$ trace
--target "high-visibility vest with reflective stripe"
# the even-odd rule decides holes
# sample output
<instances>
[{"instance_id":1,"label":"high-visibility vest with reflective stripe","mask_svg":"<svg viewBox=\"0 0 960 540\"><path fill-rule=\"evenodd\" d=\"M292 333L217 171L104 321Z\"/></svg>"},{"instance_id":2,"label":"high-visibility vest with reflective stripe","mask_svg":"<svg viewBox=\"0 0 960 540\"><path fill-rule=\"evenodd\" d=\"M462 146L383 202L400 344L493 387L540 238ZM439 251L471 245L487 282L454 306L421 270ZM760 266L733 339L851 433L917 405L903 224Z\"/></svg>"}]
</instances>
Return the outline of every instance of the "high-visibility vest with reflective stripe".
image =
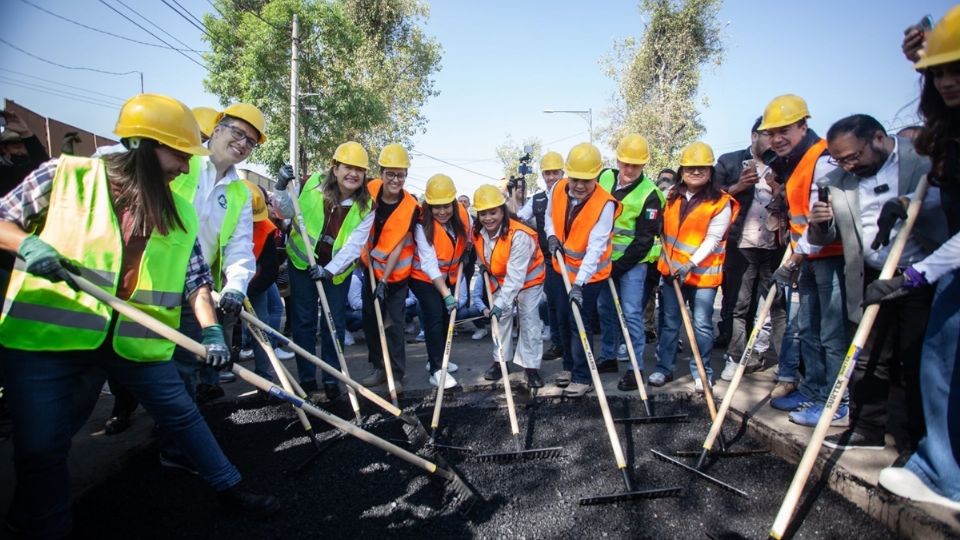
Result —
<instances>
[{"instance_id":1,"label":"high-visibility vest with reflective stripe","mask_svg":"<svg viewBox=\"0 0 960 540\"><path fill-rule=\"evenodd\" d=\"M505 239L497 239L494 244L489 262L485 256L485 242L483 234L475 234L473 240L478 259L495 281L492 285L495 291L502 287L506 276L508 263L514 237L518 234L527 234L535 244L530 261L526 269L526 277L521 289L525 289L543 283L545 279L545 267L543 254L536 244L537 240L537 234L535 230L514 219L508 219L509 230Z\"/></svg>"},{"instance_id":2,"label":"high-visibility vest with reflective stripe","mask_svg":"<svg viewBox=\"0 0 960 540\"><path fill-rule=\"evenodd\" d=\"M104 161L97 159L61 156L53 182L44 226L40 238L58 250L64 257L78 262L83 268L83 276L111 294L116 293L120 279L122 252L122 235L118 219L114 211ZM25 273L19 266L12 274L3 313L0 317L0 340L6 347L34 351L93 350L101 346L107 336L112 310L88 294L74 290L62 282L56 283ZM148 239L140 264L137 283L127 302L173 328L178 328L187 267L196 239L198 219L191 203L174 193L173 198L186 231L175 229L165 236L155 232ZM134 361L162 361L171 359L174 344L120 314L112 338L113 349L122 357Z\"/></svg>"},{"instance_id":3,"label":"high-visibility vest with reflective stripe","mask_svg":"<svg viewBox=\"0 0 960 540\"><path fill-rule=\"evenodd\" d=\"M315 251L325 224L325 202L321 187L323 178L319 173L315 173L306 182L299 197L299 202L301 210L311 244L311 249ZM348 211L333 243L332 257L336 255L347 241L350 235L369 213L372 207L372 202L362 209L360 204L354 203ZM286 252L292 264L300 270L306 270L308 266L308 259L304 242L298 227L294 226L291 230L289 239L286 245ZM356 265L352 264L333 278L333 283L339 284L345 281L351 274Z\"/></svg>"},{"instance_id":4,"label":"high-visibility vest with reflective stripe","mask_svg":"<svg viewBox=\"0 0 960 540\"><path fill-rule=\"evenodd\" d=\"M225 189L226 199L226 210L218 236L218 249L216 255L206 262L210 265L214 283L214 288L219 291L222 286L222 280L224 251L232 236L238 224L244 206L251 197L251 193L244 183L238 179L227 184ZM202 156L194 156L190 158L189 173L179 175L171 184L171 189L185 199L193 203L198 190L200 172L202 168Z\"/></svg>"},{"instance_id":5,"label":"high-visibility vest with reflective stripe","mask_svg":"<svg viewBox=\"0 0 960 540\"><path fill-rule=\"evenodd\" d=\"M791 249L796 250L797 244L808 226L808 221L807 217L810 205L810 194L814 178L816 164L827 148L827 143L826 139L821 139L807 150L789 177L785 185L785 194L788 205L790 240ZM821 248L818 253L809 255L808 258L819 258L843 255L842 242L839 238L832 243Z\"/></svg>"},{"instance_id":6,"label":"high-visibility vest with reflective stripe","mask_svg":"<svg viewBox=\"0 0 960 540\"><path fill-rule=\"evenodd\" d=\"M574 282L588 248L589 236L593 228L597 223L604 208L609 201L615 204L615 219L619 217L622 205L605 190L597 189L583 202L584 206L570 224L569 231L566 225L568 211L569 197L567 190L569 179L563 178L555 184L552 193L552 222L555 234L562 244L564 252L563 258L570 281ZM587 282L592 283L602 281L609 277L611 270L612 241L608 235L604 250L597 264L597 269ZM551 263L558 274L562 271L555 258L551 256Z\"/></svg>"},{"instance_id":7,"label":"high-visibility vest with reflective stripe","mask_svg":"<svg viewBox=\"0 0 960 540\"><path fill-rule=\"evenodd\" d=\"M693 254L705 240L711 220L729 205L731 209L730 224L734 222L739 210L739 203L728 194L724 193L715 201L702 201L681 220L680 215L683 194L668 202L664 212L663 229L663 251L657 265L660 273L665 276L670 275L690 260ZM722 239L712 251L686 277L684 284L700 288L715 288L720 286L723 280L723 266L725 258L726 231Z\"/></svg>"},{"instance_id":8,"label":"high-visibility vest with reflective stripe","mask_svg":"<svg viewBox=\"0 0 960 540\"><path fill-rule=\"evenodd\" d=\"M373 231L361 256L364 265L368 264L368 256L374 271L374 275L377 280L382 280L387 264L387 260L391 252L402 243L400 255L391 273L387 278L388 283L402 282L410 276L412 269L412 263L415 250L415 244L410 233L412 222L418 206L416 200L404 190L401 195L401 201L388 218L381 231L376 246L372 245ZM372 200L376 201L383 184L382 180L378 178L370 181L368 185Z\"/></svg>"},{"instance_id":9,"label":"high-visibility vest with reflective stripe","mask_svg":"<svg viewBox=\"0 0 960 540\"><path fill-rule=\"evenodd\" d=\"M432 245L437 257L439 269L447 285L452 284L458 270L461 258L466 248L468 240L464 238L451 239L440 223L435 221L433 225L433 240ZM412 266L411 278L430 283L430 278L421 268L419 255L415 250ZM466 232L470 227L470 219L468 213L458 201L453 201Z\"/></svg>"},{"instance_id":10,"label":"high-visibility vest with reflective stripe","mask_svg":"<svg viewBox=\"0 0 960 540\"><path fill-rule=\"evenodd\" d=\"M640 184L636 187L621 200L622 212L616 220L614 226L612 239L613 249L611 260L616 261L622 256L635 237L636 223L651 192L656 193L660 201L660 208L663 208L665 201L664 195L651 180L644 176L639 180ZM612 194L618 183L613 169L606 169L599 177L598 182L608 193ZM661 238L657 234L649 251L637 264L654 262L659 258L661 250Z\"/></svg>"}]
</instances>

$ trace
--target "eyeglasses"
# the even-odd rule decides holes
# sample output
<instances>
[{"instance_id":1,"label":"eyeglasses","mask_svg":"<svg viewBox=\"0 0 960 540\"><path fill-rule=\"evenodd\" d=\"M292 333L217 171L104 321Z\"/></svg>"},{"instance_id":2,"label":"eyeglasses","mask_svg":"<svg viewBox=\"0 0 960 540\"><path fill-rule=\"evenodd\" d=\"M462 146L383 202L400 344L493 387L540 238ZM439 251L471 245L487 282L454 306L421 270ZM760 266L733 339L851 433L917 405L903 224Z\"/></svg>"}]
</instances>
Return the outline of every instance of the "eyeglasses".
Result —
<instances>
[{"instance_id":1,"label":"eyeglasses","mask_svg":"<svg viewBox=\"0 0 960 540\"><path fill-rule=\"evenodd\" d=\"M857 152L848 156L836 158L832 156L828 159L828 163L835 166L851 165L858 162L862 154L869 144L865 142Z\"/></svg>"},{"instance_id":2,"label":"eyeglasses","mask_svg":"<svg viewBox=\"0 0 960 540\"><path fill-rule=\"evenodd\" d=\"M708 175L710 171L709 172L709 167L685 167L683 173L687 176L691 176Z\"/></svg>"},{"instance_id":3,"label":"eyeglasses","mask_svg":"<svg viewBox=\"0 0 960 540\"><path fill-rule=\"evenodd\" d=\"M388 181L403 181L407 178L407 173L404 172L400 173L389 171L384 174L384 178Z\"/></svg>"},{"instance_id":4,"label":"eyeglasses","mask_svg":"<svg viewBox=\"0 0 960 540\"><path fill-rule=\"evenodd\" d=\"M585 184L596 181L594 180L596 179L584 179L572 178L573 177L569 178L568 179L571 184Z\"/></svg>"},{"instance_id":5,"label":"eyeglasses","mask_svg":"<svg viewBox=\"0 0 960 540\"><path fill-rule=\"evenodd\" d=\"M252 150L256 149L258 146L257 140L250 137L242 130L234 126L227 124L221 124L219 125L228 129L234 141L243 141L248 148Z\"/></svg>"}]
</instances>

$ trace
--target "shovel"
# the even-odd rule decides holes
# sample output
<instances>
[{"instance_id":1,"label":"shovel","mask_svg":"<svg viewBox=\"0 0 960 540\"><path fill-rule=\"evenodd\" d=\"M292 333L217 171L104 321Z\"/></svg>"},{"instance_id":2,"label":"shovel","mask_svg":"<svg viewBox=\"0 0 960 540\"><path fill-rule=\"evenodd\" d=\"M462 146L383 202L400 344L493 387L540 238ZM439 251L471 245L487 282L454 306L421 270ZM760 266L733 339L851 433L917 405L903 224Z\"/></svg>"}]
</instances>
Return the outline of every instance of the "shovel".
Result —
<instances>
[{"instance_id":1,"label":"shovel","mask_svg":"<svg viewBox=\"0 0 960 540\"><path fill-rule=\"evenodd\" d=\"M382 352L384 367L387 379L388 389L392 403L398 407L398 399L391 360L385 333L382 313L380 303L378 299L372 295L371 299L373 303L379 331L379 336ZM370 291L374 293L376 289L376 284L372 264L372 257L368 257L367 272L372 290ZM399 245L390 256L392 260L399 249ZM391 266L388 260L388 267Z\"/></svg>"}]
</instances>

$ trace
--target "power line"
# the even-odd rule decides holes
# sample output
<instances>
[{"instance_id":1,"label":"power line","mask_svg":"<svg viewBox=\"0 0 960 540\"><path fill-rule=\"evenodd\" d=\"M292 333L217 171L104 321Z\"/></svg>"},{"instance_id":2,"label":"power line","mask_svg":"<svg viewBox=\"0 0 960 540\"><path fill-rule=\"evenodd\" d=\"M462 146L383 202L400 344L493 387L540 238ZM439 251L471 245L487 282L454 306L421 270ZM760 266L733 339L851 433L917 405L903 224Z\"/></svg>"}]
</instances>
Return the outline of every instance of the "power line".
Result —
<instances>
[{"instance_id":1,"label":"power line","mask_svg":"<svg viewBox=\"0 0 960 540\"><path fill-rule=\"evenodd\" d=\"M136 39L114 33L87 25L73 20L69 18L53 12L45 8L35 4L27 0L20 0L24 3L33 7L54 17L89 30L127 41L147 46L168 49L172 48L165 45L141 41ZM205 51L200 51L188 48L181 50L199 53ZM173 49L177 51L182 49Z\"/></svg>"},{"instance_id":2,"label":"power line","mask_svg":"<svg viewBox=\"0 0 960 540\"><path fill-rule=\"evenodd\" d=\"M141 72L135 70L126 72L114 72L93 68L78 66L69 66L52 61L38 56L16 46L2 38L0 38L0 42L29 56L36 59L49 64L66 69L90 71L110 75L127 75L141 73Z\"/></svg>"},{"instance_id":3,"label":"power line","mask_svg":"<svg viewBox=\"0 0 960 540\"><path fill-rule=\"evenodd\" d=\"M257 12L250 9L237 8L236 4L236 0L232 0L232 7L237 10L241 12L245 12L250 13L260 20L265 24L281 32L286 32L287 29L276 25L266 20Z\"/></svg>"},{"instance_id":4,"label":"power line","mask_svg":"<svg viewBox=\"0 0 960 540\"><path fill-rule=\"evenodd\" d=\"M176 37L161 26L153 22L152 20L136 10L122 0L117 0L118 3L139 17L143 20L175 41L186 47L189 47L186 43Z\"/></svg>"},{"instance_id":5,"label":"power line","mask_svg":"<svg viewBox=\"0 0 960 540\"><path fill-rule=\"evenodd\" d=\"M208 71L210 70L204 65L173 46L132 19L125 14L118 10L113 6L109 4L104 0L98 0L104 5L123 17L155 38L164 43L177 52L192 62Z\"/></svg>"},{"instance_id":6,"label":"power line","mask_svg":"<svg viewBox=\"0 0 960 540\"><path fill-rule=\"evenodd\" d=\"M189 17L182 13L176 8L166 0L161 1L168 7L193 26L205 34L213 40L213 36L203 26L199 25L195 22ZM177 5L180 6L179 2Z\"/></svg>"},{"instance_id":7,"label":"power line","mask_svg":"<svg viewBox=\"0 0 960 540\"><path fill-rule=\"evenodd\" d=\"M125 98L90 90L82 87L70 85L59 81L56 81L35 76L30 74L4 68L0 67L0 71L4 71L18 75L24 76L65 87L71 88L114 99L121 102L125 101Z\"/></svg>"},{"instance_id":8,"label":"power line","mask_svg":"<svg viewBox=\"0 0 960 540\"><path fill-rule=\"evenodd\" d=\"M173 0L174 3L182 9L184 13L188 15L200 25L204 25L203 21L194 15L181 4L177 0Z\"/></svg>"},{"instance_id":9,"label":"power line","mask_svg":"<svg viewBox=\"0 0 960 540\"><path fill-rule=\"evenodd\" d=\"M4 84L25 88L34 92L38 92L52 95L79 102L102 107L116 111L118 107L115 105L104 105L104 104L77 98L73 98L59 93L31 87L27 85L11 82L4 82Z\"/></svg>"},{"instance_id":10,"label":"power line","mask_svg":"<svg viewBox=\"0 0 960 540\"><path fill-rule=\"evenodd\" d=\"M14 79L4 75L0 75L0 82L5 82L11 84L17 84L23 86L28 85L37 89L44 89L54 92L58 92L66 96L84 99L93 102L97 102L104 105L108 105L116 107L120 105L120 103L112 103L103 99L67 91L55 87L51 87L29 81L25 81Z\"/></svg>"},{"instance_id":11,"label":"power line","mask_svg":"<svg viewBox=\"0 0 960 540\"><path fill-rule=\"evenodd\" d=\"M420 151L412 151L412 153L416 155L420 155L462 170L482 177L490 179L499 181L500 179L475 171L465 168L450 162L424 153Z\"/></svg>"}]
</instances>

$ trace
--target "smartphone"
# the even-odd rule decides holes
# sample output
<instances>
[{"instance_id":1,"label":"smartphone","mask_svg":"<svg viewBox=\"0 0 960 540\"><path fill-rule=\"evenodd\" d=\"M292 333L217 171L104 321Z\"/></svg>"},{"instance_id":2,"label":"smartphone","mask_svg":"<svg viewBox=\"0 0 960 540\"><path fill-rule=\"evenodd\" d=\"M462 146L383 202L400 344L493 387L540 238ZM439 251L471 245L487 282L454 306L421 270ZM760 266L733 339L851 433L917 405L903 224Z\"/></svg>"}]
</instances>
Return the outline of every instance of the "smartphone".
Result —
<instances>
[{"instance_id":1,"label":"smartphone","mask_svg":"<svg viewBox=\"0 0 960 540\"><path fill-rule=\"evenodd\" d=\"M818 184L818 201L826 203L829 202L829 187L825 184Z\"/></svg>"},{"instance_id":2,"label":"smartphone","mask_svg":"<svg viewBox=\"0 0 960 540\"><path fill-rule=\"evenodd\" d=\"M742 163L742 167L745 169L752 167L755 167L755 162L752 158L748 160L743 160Z\"/></svg>"},{"instance_id":3,"label":"smartphone","mask_svg":"<svg viewBox=\"0 0 960 540\"><path fill-rule=\"evenodd\" d=\"M921 19L917 25L922 32L927 32L933 29L934 23L932 16L928 14Z\"/></svg>"}]
</instances>

